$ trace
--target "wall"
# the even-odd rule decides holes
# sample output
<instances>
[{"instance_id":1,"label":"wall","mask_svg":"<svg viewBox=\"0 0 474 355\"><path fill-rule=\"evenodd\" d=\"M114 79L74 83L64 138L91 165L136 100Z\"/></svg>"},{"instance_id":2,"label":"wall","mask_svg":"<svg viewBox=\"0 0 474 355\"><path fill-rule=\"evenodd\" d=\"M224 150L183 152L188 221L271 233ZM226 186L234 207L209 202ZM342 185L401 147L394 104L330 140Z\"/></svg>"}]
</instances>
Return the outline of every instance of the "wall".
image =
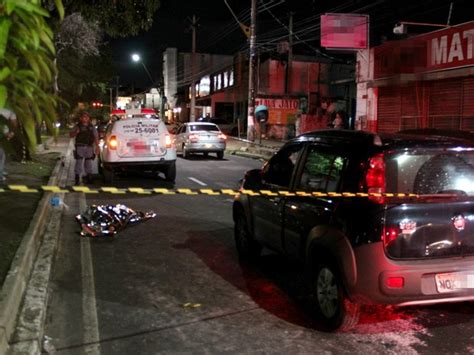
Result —
<instances>
[{"instance_id":1,"label":"wall","mask_svg":"<svg viewBox=\"0 0 474 355\"><path fill-rule=\"evenodd\" d=\"M356 105L355 130L361 130L376 131L377 109L377 88L370 87L369 83L374 79L374 49L366 49L357 52L356 63L356 84L357 88L356 99Z\"/></svg>"},{"instance_id":2,"label":"wall","mask_svg":"<svg viewBox=\"0 0 474 355\"><path fill-rule=\"evenodd\" d=\"M175 107L176 100L175 96L177 93L177 48L167 48L163 55L163 67L164 89L165 95L171 108Z\"/></svg>"}]
</instances>

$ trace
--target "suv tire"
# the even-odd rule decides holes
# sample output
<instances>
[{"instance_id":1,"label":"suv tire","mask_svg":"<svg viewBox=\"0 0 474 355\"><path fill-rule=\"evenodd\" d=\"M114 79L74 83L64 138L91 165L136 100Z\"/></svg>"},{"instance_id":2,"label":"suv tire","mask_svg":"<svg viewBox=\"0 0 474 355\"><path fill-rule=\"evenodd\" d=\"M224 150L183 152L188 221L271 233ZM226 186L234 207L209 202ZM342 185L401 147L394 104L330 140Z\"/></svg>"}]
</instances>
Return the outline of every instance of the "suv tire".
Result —
<instances>
[{"instance_id":1,"label":"suv tire","mask_svg":"<svg viewBox=\"0 0 474 355\"><path fill-rule=\"evenodd\" d=\"M345 293L340 275L333 263L324 260L316 266L311 282L311 296L314 307L320 318L324 323L325 331L346 330L352 329L358 322L360 314L360 305L349 300Z\"/></svg>"},{"instance_id":2,"label":"suv tire","mask_svg":"<svg viewBox=\"0 0 474 355\"><path fill-rule=\"evenodd\" d=\"M220 159L220 160L224 158L224 152L222 151L216 153L218 159Z\"/></svg>"},{"instance_id":3,"label":"suv tire","mask_svg":"<svg viewBox=\"0 0 474 355\"><path fill-rule=\"evenodd\" d=\"M261 245L254 239L249 229L248 223L243 211L239 210L236 215L235 219L234 232L234 237L238 254L241 260L256 260L260 256L262 249Z\"/></svg>"},{"instance_id":4,"label":"suv tire","mask_svg":"<svg viewBox=\"0 0 474 355\"><path fill-rule=\"evenodd\" d=\"M114 174L115 176L113 169L109 168L108 168L104 166L102 169L102 173L104 180L105 183L112 183L114 180Z\"/></svg>"},{"instance_id":5,"label":"suv tire","mask_svg":"<svg viewBox=\"0 0 474 355\"><path fill-rule=\"evenodd\" d=\"M174 162L167 166L165 172L165 177L167 181L171 182L175 182L176 176L176 163Z\"/></svg>"}]
</instances>

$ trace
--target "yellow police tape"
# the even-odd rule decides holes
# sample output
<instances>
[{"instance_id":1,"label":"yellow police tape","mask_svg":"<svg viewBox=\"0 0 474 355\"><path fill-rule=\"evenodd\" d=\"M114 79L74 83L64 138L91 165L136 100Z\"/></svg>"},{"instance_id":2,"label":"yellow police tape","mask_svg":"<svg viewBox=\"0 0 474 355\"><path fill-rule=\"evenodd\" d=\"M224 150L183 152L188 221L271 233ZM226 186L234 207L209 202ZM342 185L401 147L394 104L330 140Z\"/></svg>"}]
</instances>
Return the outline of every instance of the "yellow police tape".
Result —
<instances>
[{"instance_id":1,"label":"yellow police tape","mask_svg":"<svg viewBox=\"0 0 474 355\"><path fill-rule=\"evenodd\" d=\"M187 196L204 195L212 196L225 195L234 196L238 194L253 196L276 196L291 197L295 196L302 197L332 197L355 198L379 197L400 198L416 198L420 195L408 193L364 193L342 192L317 192L295 191L281 190L277 191L265 190L250 190L242 189L238 190L228 189L199 189L179 188L175 189L159 188L125 187L127 188L107 187L103 187L91 188L87 186L63 186L65 187L46 185L32 187L25 185L5 185L0 188L0 193L10 192L27 193L52 192L53 193L73 193L75 192L89 194L97 194L102 193L123 195L124 194L155 195L183 195Z\"/></svg>"}]
</instances>

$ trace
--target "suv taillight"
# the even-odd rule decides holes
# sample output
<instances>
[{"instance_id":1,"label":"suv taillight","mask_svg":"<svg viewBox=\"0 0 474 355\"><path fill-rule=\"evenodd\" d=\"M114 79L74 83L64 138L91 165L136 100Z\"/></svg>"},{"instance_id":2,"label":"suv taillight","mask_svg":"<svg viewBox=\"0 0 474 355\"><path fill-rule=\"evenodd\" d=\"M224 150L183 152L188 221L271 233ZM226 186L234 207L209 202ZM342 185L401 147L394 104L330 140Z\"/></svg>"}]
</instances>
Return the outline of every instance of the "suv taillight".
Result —
<instances>
[{"instance_id":1,"label":"suv taillight","mask_svg":"<svg viewBox=\"0 0 474 355\"><path fill-rule=\"evenodd\" d=\"M197 142L199 138L197 134L190 134L188 137L189 141L193 142Z\"/></svg>"},{"instance_id":2,"label":"suv taillight","mask_svg":"<svg viewBox=\"0 0 474 355\"><path fill-rule=\"evenodd\" d=\"M227 138L228 137L224 134L222 133L218 135L218 136L220 140L221 141L225 141Z\"/></svg>"},{"instance_id":3,"label":"suv taillight","mask_svg":"<svg viewBox=\"0 0 474 355\"><path fill-rule=\"evenodd\" d=\"M379 154L369 159L369 162L365 177L365 185L367 189L367 193L372 194L383 194L386 192L385 165L384 158L383 154ZM384 203L385 199L383 196L369 196L369 199L377 203Z\"/></svg>"},{"instance_id":4,"label":"suv taillight","mask_svg":"<svg viewBox=\"0 0 474 355\"><path fill-rule=\"evenodd\" d=\"M108 140L108 145L109 149L113 150L117 149L118 143L117 137L114 135L112 135Z\"/></svg>"}]
</instances>

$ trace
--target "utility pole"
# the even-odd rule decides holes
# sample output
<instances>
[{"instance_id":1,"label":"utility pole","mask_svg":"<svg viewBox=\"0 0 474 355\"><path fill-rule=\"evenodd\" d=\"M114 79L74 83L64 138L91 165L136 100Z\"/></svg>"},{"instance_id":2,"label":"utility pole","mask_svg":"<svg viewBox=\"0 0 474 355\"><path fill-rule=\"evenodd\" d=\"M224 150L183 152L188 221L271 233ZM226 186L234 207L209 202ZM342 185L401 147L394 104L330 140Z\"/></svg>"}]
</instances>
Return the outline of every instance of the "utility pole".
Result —
<instances>
[{"instance_id":1,"label":"utility pole","mask_svg":"<svg viewBox=\"0 0 474 355\"><path fill-rule=\"evenodd\" d=\"M119 93L119 76L117 76L115 77L116 81L116 87L115 85L116 91L116 102L118 101Z\"/></svg>"},{"instance_id":2,"label":"utility pole","mask_svg":"<svg viewBox=\"0 0 474 355\"><path fill-rule=\"evenodd\" d=\"M292 72L293 50L293 12L290 12L289 21L289 47L288 51L287 70L287 76L285 88L285 94L289 94L291 90Z\"/></svg>"},{"instance_id":3,"label":"utility pole","mask_svg":"<svg viewBox=\"0 0 474 355\"><path fill-rule=\"evenodd\" d=\"M447 22L447 26L450 26L450 22L453 8L453 1L452 3L451 1L450 6Z\"/></svg>"},{"instance_id":4,"label":"utility pole","mask_svg":"<svg viewBox=\"0 0 474 355\"><path fill-rule=\"evenodd\" d=\"M110 104L109 106L111 112L113 109L113 88L111 87L109 88L110 98Z\"/></svg>"},{"instance_id":5,"label":"utility pole","mask_svg":"<svg viewBox=\"0 0 474 355\"><path fill-rule=\"evenodd\" d=\"M247 139L254 141L255 139L255 125L256 127L255 118L255 89L256 45L256 27L257 5L257 0L252 0L251 5L251 15L250 38L250 45L249 68L249 79L248 102L247 131Z\"/></svg>"},{"instance_id":6,"label":"utility pole","mask_svg":"<svg viewBox=\"0 0 474 355\"><path fill-rule=\"evenodd\" d=\"M191 104L190 121L193 122L196 120L195 114L196 98L195 78L196 54L196 36L197 20L195 15L193 15L192 22L192 55L191 62L192 60L191 67L192 74L191 77L192 80L191 85Z\"/></svg>"}]
</instances>

